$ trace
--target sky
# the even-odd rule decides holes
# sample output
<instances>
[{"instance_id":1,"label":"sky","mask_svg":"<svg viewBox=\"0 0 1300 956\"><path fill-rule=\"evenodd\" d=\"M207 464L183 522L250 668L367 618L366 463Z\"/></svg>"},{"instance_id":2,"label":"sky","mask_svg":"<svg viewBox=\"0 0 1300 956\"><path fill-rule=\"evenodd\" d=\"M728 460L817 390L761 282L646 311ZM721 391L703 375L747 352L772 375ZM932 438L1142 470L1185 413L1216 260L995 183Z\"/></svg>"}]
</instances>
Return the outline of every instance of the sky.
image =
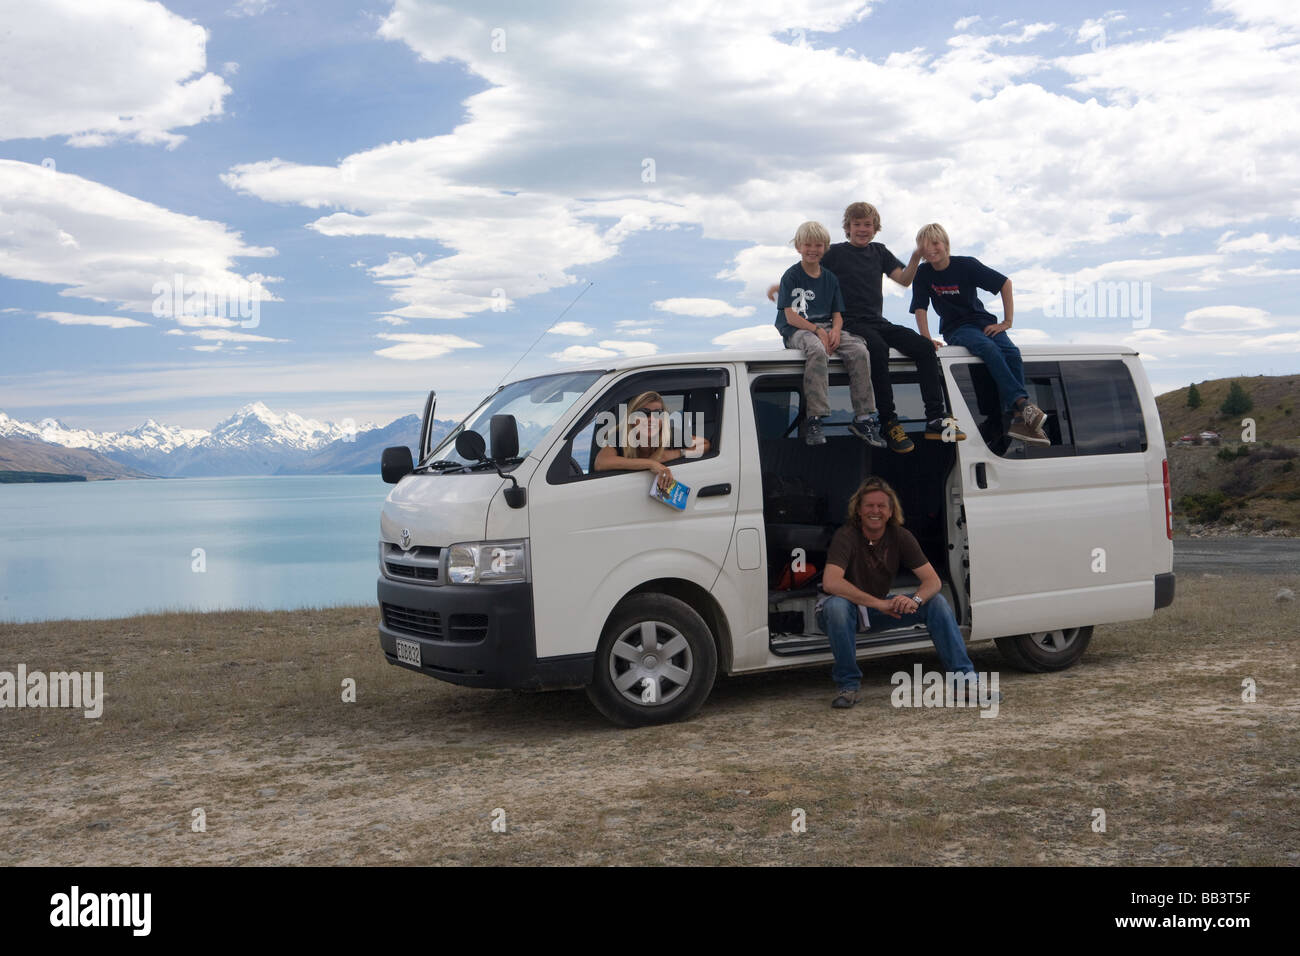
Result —
<instances>
[{"instance_id":1,"label":"sky","mask_svg":"<svg viewBox=\"0 0 1300 956\"><path fill-rule=\"evenodd\" d=\"M724 2L391 2L0 0L0 410L24 421L54 416L77 427L119 431L147 420L207 429L249 401L321 419L387 422L421 410L428 389L439 391L438 418L463 416L515 366L512 378L630 355L781 346L764 292L798 256L788 243L801 221L820 220L838 242L843 207L861 199L881 209L881 241L906 261L922 224L942 222L956 255L973 255L1013 279L1017 343L1105 343L1138 348L1157 393L1214 377L1294 373L1300 363L1300 6L1287 0L1211 0L1179 6L1149 5L754 0L740 9ZM885 317L910 326L909 293L886 281Z\"/></svg>"}]
</instances>

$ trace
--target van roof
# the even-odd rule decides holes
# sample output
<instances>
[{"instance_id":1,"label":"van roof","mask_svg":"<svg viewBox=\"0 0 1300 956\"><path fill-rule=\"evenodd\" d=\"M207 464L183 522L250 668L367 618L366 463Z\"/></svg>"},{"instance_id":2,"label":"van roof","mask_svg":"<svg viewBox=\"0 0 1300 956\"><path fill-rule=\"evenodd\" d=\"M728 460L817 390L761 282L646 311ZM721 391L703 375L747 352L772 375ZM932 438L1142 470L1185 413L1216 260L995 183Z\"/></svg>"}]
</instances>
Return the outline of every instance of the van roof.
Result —
<instances>
[{"instance_id":1,"label":"van roof","mask_svg":"<svg viewBox=\"0 0 1300 956\"><path fill-rule=\"evenodd\" d=\"M783 364L802 361L802 355L792 350L774 349L730 350L638 356L576 366L565 367L564 371L608 371L680 365L716 364L722 362L744 362L752 364ZM1138 355L1137 349L1121 345L1087 344L1047 344L1018 346L1025 359L1044 359L1057 357ZM971 355L966 349L959 347L942 347L936 353L942 358L957 358ZM890 360L906 362L911 360L896 350L890 349Z\"/></svg>"}]
</instances>

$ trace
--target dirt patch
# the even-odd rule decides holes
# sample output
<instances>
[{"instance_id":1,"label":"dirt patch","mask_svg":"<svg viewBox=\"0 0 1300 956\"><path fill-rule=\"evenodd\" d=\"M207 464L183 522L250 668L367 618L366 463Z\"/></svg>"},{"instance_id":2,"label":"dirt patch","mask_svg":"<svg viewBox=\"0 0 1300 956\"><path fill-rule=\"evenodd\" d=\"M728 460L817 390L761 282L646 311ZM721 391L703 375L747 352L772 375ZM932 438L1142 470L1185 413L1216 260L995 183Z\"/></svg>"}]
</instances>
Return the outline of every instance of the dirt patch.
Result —
<instances>
[{"instance_id":1,"label":"dirt patch","mask_svg":"<svg viewBox=\"0 0 1300 956\"><path fill-rule=\"evenodd\" d=\"M103 670L104 714L94 721L67 710L0 710L0 865L752 863L756 864L1053 864L1296 865L1300 860L1300 652L1300 614L1272 597L1298 581L1291 576L1180 579L1178 601L1146 623L1100 627L1080 665L1062 673L1030 676L1005 669L992 645L973 650L978 669L1000 671L1004 701L995 720L971 710L894 709L889 676L917 659L902 656L865 665L864 701L852 711L831 711L827 667L721 681L698 718L684 724L629 731L609 727L579 692L528 694L456 688L385 664L372 609L158 615L115 620L0 626L0 670ZM342 701L345 678L356 681L356 702ZM1241 700L1246 679L1255 682L1255 702ZM1106 832L1094 831L1095 810L1105 811ZM796 811L803 811L807 831L792 832ZM202 810L206 832L194 832L195 810Z\"/></svg>"}]
</instances>

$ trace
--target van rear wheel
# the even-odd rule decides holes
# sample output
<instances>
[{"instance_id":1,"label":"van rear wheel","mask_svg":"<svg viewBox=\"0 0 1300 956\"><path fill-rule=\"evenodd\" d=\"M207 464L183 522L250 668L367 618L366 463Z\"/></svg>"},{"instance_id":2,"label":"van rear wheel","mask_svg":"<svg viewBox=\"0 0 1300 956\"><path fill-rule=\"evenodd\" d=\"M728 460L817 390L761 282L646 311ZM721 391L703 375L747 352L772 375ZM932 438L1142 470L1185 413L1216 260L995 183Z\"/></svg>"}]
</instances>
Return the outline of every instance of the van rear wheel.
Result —
<instances>
[{"instance_id":1,"label":"van rear wheel","mask_svg":"<svg viewBox=\"0 0 1300 956\"><path fill-rule=\"evenodd\" d=\"M686 603L670 595L645 593L633 596L621 605L609 621L598 644L593 681L587 688L588 699L610 720L626 728L684 720L698 711L710 692L716 675L717 655L711 633L701 616Z\"/></svg>"},{"instance_id":2,"label":"van rear wheel","mask_svg":"<svg viewBox=\"0 0 1300 956\"><path fill-rule=\"evenodd\" d=\"M1061 670L1070 667L1082 656L1090 641L1093 631L1093 626L1055 629L996 639L997 646L1004 659L1014 668L1030 672L1044 672Z\"/></svg>"}]
</instances>

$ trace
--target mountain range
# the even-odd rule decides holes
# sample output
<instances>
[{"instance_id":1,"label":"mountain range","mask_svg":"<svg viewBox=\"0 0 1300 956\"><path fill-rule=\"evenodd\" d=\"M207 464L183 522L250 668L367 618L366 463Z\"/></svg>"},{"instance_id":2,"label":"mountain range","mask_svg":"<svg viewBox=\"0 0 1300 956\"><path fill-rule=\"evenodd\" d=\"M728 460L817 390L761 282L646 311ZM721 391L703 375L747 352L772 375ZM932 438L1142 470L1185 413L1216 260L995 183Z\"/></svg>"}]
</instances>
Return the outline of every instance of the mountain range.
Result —
<instances>
[{"instance_id":1,"label":"mountain range","mask_svg":"<svg viewBox=\"0 0 1300 956\"><path fill-rule=\"evenodd\" d=\"M278 414L259 401L244 406L209 431L168 425L150 419L134 429L120 432L99 432L73 427L51 417L32 423L17 420L0 411L0 470L80 475L90 478L129 477L199 477L244 475L377 473L383 447L402 444L415 448L420 423L417 415L409 415L381 427L370 421L358 427L348 420L338 423L311 420L291 412ZM435 441L447 433L456 422L435 420L432 431Z\"/></svg>"}]
</instances>

